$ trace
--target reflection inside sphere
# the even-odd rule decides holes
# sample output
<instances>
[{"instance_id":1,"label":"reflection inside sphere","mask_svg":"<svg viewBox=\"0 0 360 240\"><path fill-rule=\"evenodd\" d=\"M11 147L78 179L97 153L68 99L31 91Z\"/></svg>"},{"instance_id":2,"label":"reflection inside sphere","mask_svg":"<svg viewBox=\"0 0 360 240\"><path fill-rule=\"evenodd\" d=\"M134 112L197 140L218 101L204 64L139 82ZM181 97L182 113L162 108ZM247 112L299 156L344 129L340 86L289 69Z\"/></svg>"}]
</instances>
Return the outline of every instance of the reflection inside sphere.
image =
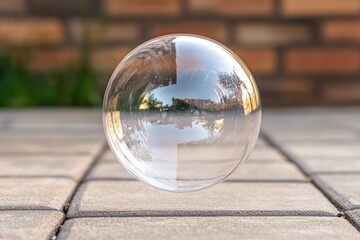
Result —
<instances>
[{"instance_id":1,"label":"reflection inside sphere","mask_svg":"<svg viewBox=\"0 0 360 240\"><path fill-rule=\"evenodd\" d=\"M118 66L112 75L105 94L103 110L105 132L111 148L124 167L138 179L160 189L177 192L185 192L203 189L224 180L249 154L253 148L258 135L261 118L260 100L256 85L250 72L237 56L224 47L208 39L190 35L167 35L150 41L141 45L130 53Z\"/></svg>"}]
</instances>

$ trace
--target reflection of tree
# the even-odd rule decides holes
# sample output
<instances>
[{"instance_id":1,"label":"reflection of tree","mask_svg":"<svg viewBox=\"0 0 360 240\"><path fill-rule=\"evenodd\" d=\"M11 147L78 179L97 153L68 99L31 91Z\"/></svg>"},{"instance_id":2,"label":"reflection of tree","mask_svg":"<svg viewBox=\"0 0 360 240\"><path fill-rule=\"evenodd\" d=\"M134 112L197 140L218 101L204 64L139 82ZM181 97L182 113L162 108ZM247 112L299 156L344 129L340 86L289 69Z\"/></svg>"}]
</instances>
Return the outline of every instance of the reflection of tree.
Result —
<instances>
[{"instance_id":1,"label":"reflection of tree","mask_svg":"<svg viewBox=\"0 0 360 240\"><path fill-rule=\"evenodd\" d=\"M127 146L133 153L136 158L145 160L152 160L152 156L151 151L152 150L147 147L147 139L143 137L143 133L145 133L143 130L143 126L140 121L136 121L138 120L138 116L136 114L132 113L125 113L127 114L122 114L122 121L121 119L122 126L121 130L122 130L123 139Z\"/></svg>"},{"instance_id":2,"label":"reflection of tree","mask_svg":"<svg viewBox=\"0 0 360 240\"><path fill-rule=\"evenodd\" d=\"M239 80L235 72L234 71L230 74L227 72L220 72L218 76L219 78L219 82L224 88L228 90L232 90L237 89L240 81Z\"/></svg>"},{"instance_id":3,"label":"reflection of tree","mask_svg":"<svg viewBox=\"0 0 360 240\"><path fill-rule=\"evenodd\" d=\"M160 108L164 104L159 100L157 99L153 93L149 95L143 95L141 91L135 91L129 92L127 91L117 92L117 99L116 97L117 106L117 110L122 111L134 111L148 109L148 110L152 110Z\"/></svg>"},{"instance_id":4,"label":"reflection of tree","mask_svg":"<svg viewBox=\"0 0 360 240\"><path fill-rule=\"evenodd\" d=\"M154 93L152 93L149 95L144 97L141 104L140 103L139 109L145 109L152 110L157 109L161 107L162 107L163 103L154 96Z\"/></svg>"},{"instance_id":5,"label":"reflection of tree","mask_svg":"<svg viewBox=\"0 0 360 240\"><path fill-rule=\"evenodd\" d=\"M174 110L189 110L190 106L190 104L186 102L186 100L184 99L172 98L172 104L171 109Z\"/></svg>"},{"instance_id":6,"label":"reflection of tree","mask_svg":"<svg viewBox=\"0 0 360 240\"><path fill-rule=\"evenodd\" d=\"M226 72L220 72L218 76L220 85L224 90L225 94L221 96L221 101L226 105L226 109L230 109L237 108L241 105L241 100L239 97L239 93L241 96L241 86L240 88L241 82L240 80L234 71L230 73Z\"/></svg>"},{"instance_id":7,"label":"reflection of tree","mask_svg":"<svg viewBox=\"0 0 360 240\"><path fill-rule=\"evenodd\" d=\"M141 97L141 92L139 91L127 92L129 91L120 91L116 94L118 94L118 98L116 100L117 106L117 110L124 111L129 111L138 109L141 103L141 99L142 101L143 97Z\"/></svg>"},{"instance_id":8,"label":"reflection of tree","mask_svg":"<svg viewBox=\"0 0 360 240\"><path fill-rule=\"evenodd\" d=\"M231 73L223 72L219 73L219 82L223 88L227 90L229 93L227 97L223 96L222 99L227 105L228 110L229 109L238 107L240 104L244 110L245 114L249 113L256 108L254 101L258 97L254 95L256 93L251 92L247 87L244 82L240 80L234 69Z\"/></svg>"}]
</instances>

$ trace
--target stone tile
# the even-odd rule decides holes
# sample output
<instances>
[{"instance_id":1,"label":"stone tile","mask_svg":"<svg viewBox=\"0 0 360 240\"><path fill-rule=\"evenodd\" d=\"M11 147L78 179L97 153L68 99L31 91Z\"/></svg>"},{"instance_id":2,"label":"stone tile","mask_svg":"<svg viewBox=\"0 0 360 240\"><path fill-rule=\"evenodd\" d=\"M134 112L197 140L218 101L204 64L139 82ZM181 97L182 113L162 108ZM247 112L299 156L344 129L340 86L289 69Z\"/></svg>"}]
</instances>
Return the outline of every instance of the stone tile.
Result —
<instances>
[{"instance_id":1,"label":"stone tile","mask_svg":"<svg viewBox=\"0 0 360 240\"><path fill-rule=\"evenodd\" d=\"M67 154L71 153L78 154L82 154L86 155L87 154L94 155L100 152L104 144L101 141L97 142L90 142L86 143L78 142L71 142L69 143L65 142L61 144L57 142L44 142L40 143L38 142L30 141L26 143L22 142L18 143L10 141L6 142L2 142L0 146L0 153L4 156L8 154L10 155L26 153L24 154L44 154L48 153L53 154Z\"/></svg>"},{"instance_id":2,"label":"stone tile","mask_svg":"<svg viewBox=\"0 0 360 240\"><path fill-rule=\"evenodd\" d=\"M316 175L313 179L315 183L319 186L337 207L345 211L360 207L360 174L331 174L329 175Z\"/></svg>"},{"instance_id":3,"label":"stone tile","mask_svg":"<svg viewBox=\"0 0 360 240\"><path fill-rule=\"evenodd\" d=\"M272 147L255 147L251 154L250 155L248 161L265 162L281 162L286 161L286 160L285 156L281 154L278 150Z\"/></svg>"},{"instance_id":4,"label":"stone tile","mask_svg":"<svg viewBox=\"0 0 360 240\"><path fill-rule=\"evenodd\" d=\"M101 125L102 120L101 113L101 109L93 109L77 108L71 109L67 108L59 109L61 108L56 109L54 108L50 109L46 109L42 108L37 109L31 108L33 109L13 110L1 110L0 114L10 120L14 126L28 125L32 125L53 124L59 125L86 124L96 124Z\"/></svg>"},{"instance_id":5,"label":"stone tile","mask_svg":"<svg viewBox=\"0 0 360 240\"><path fill-rule=\"evenodd\" d=\"M354 210L353 210L345 212L345 217L355 226L356 226L357 229L360 230L360 210L358 209Z\"/></svg>"},{"instance_id":6,"label":"stone tile","mask_svg":"<svg viewBox=\"0 0 360 240\"><path fill-rule=\"evenodd\" d=\"M337 141L344 141L359 140L359 134L351 128L343 126L331 126L309 125L285 125L272 125L263 127L264 131L273 139L277 141L305 141L309 140L324 141L324 140L328 141L332 140Z\"/></svg>"},{"instance_id":7,"label":"stone tile","mask_svg":"<svg viewBox=\"0 0 360 240\"><path fill-rule=\"evenodd\" d=\"M37 240L43 240L50 239L55 232L56 228L60 225L62 220L64 216L63 213L55 211L0 211L0 239Z\"/></svg>"},{"instance_id":8,"label":"stone tile","mask_svg":"<svg viewBox=\"0 0 360 240\"><path fill-rule=\"evenodd\" d=\"M311 142L307 141L306 143L294 143L288 144L284 143L281 147L292 157L296 159L309 158L330 158L328 157L337 158L360 158L360 141L355 142L351 142L325 143L315 141Z\"/></svg>"},{"instance_id":9,"label":"stone tile","mask_svg":"<svg viewBox=\"0 0 360 240\"><path fill-rule=\"evenodd\" d=\"M55 122L48 121L44 122L33 121L29 122L15 121L14 122L10 122L11 129L25 131L47 131L54 131L52 132L60 131L64 131L68 132L72 131L81 132L86 132L94 134L102 133L103 131L103 127L101 122L91 122L93 121L88 122L84 121L85 122L67 122L65 121L64 123L55 121Z\"/></svg>"},{"instance_id":10,"label":"stone tile","mask_svg":"<svg viewBox=\"0 0 360 240\"><path fill-rule=\"evenodd\" d=\"M64 207L75 188L76 184L74 180L62 178L0 178L0 210L23 210L28 209L41 210L43 209L60 210Z\"/></svg>"},{"instance_id":11,"label":"stone tile","mask_svg":"<svg viewBox=\"0 0 360 240\"><path fill-rule=\"evenodd\" d=\"M113 162L101 162L97 164L96 165L89 173L86 177L86 180L104 180L108 179L125 180L134 180L136 179L130 175L119 162Z\"/></svg>"},{"instance_id":12,"label":"stone tile","mask_svg":"<svg viewBox=\"0 0 360 240\"><path fill-rule=\"evenodd\" d=\"M131 181L90 181L83 184L77 192L71 204L68 214L70 218L76 217L97 216L192 216L199 215L203 216L222 215L300 215L333 216L339 213L328 200L312 185L308 183L224 183L213 187L205 191L190 193L177 194L156 190L139 182Z\"/></svg>"},{"instance_id":13,"label":"stone tile","mask_svg":"<svg viewBox=\"0 0 360 240\"><path fill-rule=\"evenodd\" d=\"M52 155L40 154L38 155L8 156L0 157L0 177L31 177L42 176L67 177L72 178L77 180L81 178L90 165L95 158L90 156L76 155Z\"/></svg>"},{"instance_id":14,"label":"stone tile","mask_svg":"<svg viewBox=\"0 0 360 240\"><path fill-rule=\"evenodd\" d=\"M297 168L296 166L288 162L275 162L271 164L266 164L255 162L246 162L240 166L233 174L229 176L228 180L233 181L306 181L307 179ZM129 180L136 180L122 167L121 163L103 162L96 165L92 170L87 177L87 180L104 180L108 179Z\"/></svg>"},{"instance_id":15,"label":"stone tile","mask_svg":"<svg viewBox=\"0 0 360 240\"><path fill-rule=\"evenodd\" d=\"M297 161L305 170L308 174L329 173L352 173L356 172L360 173L360 159L358 158L334 158L330 157L328 158L306 158L300 159Z\"/></svg>"},{"instance_id":16,"label":"stone tile","mask_svg":"<svg viewBox=\"0 0 360 240\"><path fill-rule=\"evenodd\" d=\"M258 147L262 146L266 146L269 144L263 139L265 138L259 137L258 138L258 139L256 143L257 148Z\"/></svg>"},{"instance_id":17,"label":"stone tile","mask_svg":"<svg viewBox=\"0 0 360 240\"><path fill-rule=\"evenodd\" d=\"M356 121L357 123L360 116L360 107L343 107L339 108L333 107L324 107L320 108L316 107L310 107L308 108L280 108L282 109L270 108L264 109L263 114L263 121L262 127L263 127L269 124L274 125L299 125L297 126L309 125L311 126L316 125L321 127L328 126L349 126Z\"/></svg>"},{"instance_id":18,"label":"stone tile","mask_svg":"<svg viewBox=\"0 0 360 240\"><path fill-rule=\"evenodd\" d=\"M86 142L92 142L96 141L103 142L105 141L105 137L103 133L90 133L86 131L71 131L73 130L65 131L58 130L56 131L51 131L32 129L27 129L23 131L11 129L8 129L1 131L0 140L1 143L9 141L18 141L22 142L27 141L34 141L38 142L45 141L60 141L58 140L73 142L77 141Z\"/></svg>"},{"instance_id":19,"label":"stone tile","mask_svg":"<svg viewBox=\"0 0 360 240\"><path fill-rule=\"evenodd\" d=\"M62 228L58 238L59 240L104 239L204 239L258 239L262 240L271 239L285 240L289 239L296 240L305 239L309 240L328 239L350 240L359 239L360 235L356 229L343 218L327 217L180 217L154 217L138 218L131 217L127 218L83 218L67 220Z\"/></svg>"},{"instance_id":20,"label":"stone tile","mask_svg":"<svg viewBox=\"0 0 360 240\"><path fill-rule=\"evenodd\" d=\"M102 128L101 110L77 109L30 109L28 110L5 110L0 111L0 115L2 115L3 125L5 121L7 129L0 136L0 142L9 139L19 140L28 139L73 139L82 140L93 139L104 140L104 136Z\"/></svg>"},{"instance_id":21,"label":"stone tile","mask_svg":"<svg viewBox=\"0 0 360 240\"><path fill-rule=\"evenodd\" d=\"M106 151L105 152L102 156L100 160L100 162L107 162L118 163L118 161L113 153L110 149L106 149L108 150Z\"/></svg>"},{"instance_id":22,"label":"stone tile","mask_svg":"<svg viewBox=\"0 0 360 240\"><path fill-rule=\"evenodd\" d=\"M266 182L277 181L307 181L307 179L295 165L289 162L275 162L268 164L261 163L248 161L238 168L228 179L232 181L262 181Z\"/></svg>"}]
</instances>

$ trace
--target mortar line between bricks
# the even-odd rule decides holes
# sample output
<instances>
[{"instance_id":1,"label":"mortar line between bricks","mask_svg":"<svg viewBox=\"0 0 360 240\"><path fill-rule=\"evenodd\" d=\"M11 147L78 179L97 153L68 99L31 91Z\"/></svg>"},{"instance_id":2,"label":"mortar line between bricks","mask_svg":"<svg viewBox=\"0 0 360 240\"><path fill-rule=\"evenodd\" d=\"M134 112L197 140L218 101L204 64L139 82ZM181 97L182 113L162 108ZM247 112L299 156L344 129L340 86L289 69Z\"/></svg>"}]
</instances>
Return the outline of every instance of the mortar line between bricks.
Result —
<instances>
[{"instance_id":1,"label":"mortar line between bricks","mask_svg":"<svg viewBox=\"0 0 360 240\"><path fill-rule=\"evenodd\" d=\"M304 175L310 179L311 179L311 184L321 192L325 198L327 198L330 203L339 211L338 217L344 217L353 227L359 231L360 231L357 227L356 225L355 225L345 217L345 213L340 209L332 199L328 197L327 193L318 185L313 181L312 177L313 176L307 173L307 172L300 163L299 163L282 148L281 144L279 144L270 137L268 133L262 131L262 136L269 145L277 149L281 154L285 156L286 160L294 164Z\"/></svg>"},{"instance_id":2,"label":"mortar line between bricks","mask_svg":"<svg viewBox=\"0 0 360 240\"><path fill-rule=\"evenodd\" d=\"M106 152L108 148L108 145L106 141L102 143L104 144L103 145L99 152L96 155L88 168L82 176L78 181L76 186L72 194L69 199L68 206L71 204L79 188L86 178L87 176L94 167L100 160L101 158ZM68 207L66 208L64 208L63 213L64 213L64 217L62 221L56 228L54 231L55 233L49 238L52 239L56 239L58 235L61 230L61 228L64 224L68 218L67 219L67 215Z\"/></svg>"}]
</instances>

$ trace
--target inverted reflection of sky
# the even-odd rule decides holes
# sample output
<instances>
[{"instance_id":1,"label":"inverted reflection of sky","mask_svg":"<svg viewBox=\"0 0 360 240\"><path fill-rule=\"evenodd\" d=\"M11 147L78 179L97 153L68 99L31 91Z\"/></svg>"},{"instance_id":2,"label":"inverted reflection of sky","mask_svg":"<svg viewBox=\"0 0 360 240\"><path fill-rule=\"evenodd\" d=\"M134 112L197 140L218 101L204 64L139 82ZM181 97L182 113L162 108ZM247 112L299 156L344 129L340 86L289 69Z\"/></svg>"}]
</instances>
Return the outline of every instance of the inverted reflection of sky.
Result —
<instances>
[{"instance_id":1,"label":"inverted reflection of sky","mask_svg":"<svg viewBox=\"0 0 360 240\"><path fill-rule=\"evenodd\" d=\"M161 101L164 105L168 104L170 107L172 104L172 98L183 99L200 99L207 100L209 99L216 102L220 102L214 90L215 88L215 84L211 84L211 82L215 82L217 80L217 76L207 74L203 72L193 72L179 73L177 75L177 83L172 85L159 87L153 90L150 94L153 93L155 98ZM214 80L209 81L211 77ZM191 82L189 85L189 80Z\"/></svg>"},{"instance_id":2,"label":"inverted reflection of sky","mask_svg":"<svg viewBox=\"0 0 360 240\"><path fill-rule=\"evenodd\" d=\"M209 130L204 127L200 124L192 123L191 127L186 127L182 129L179 129L176 124L171 124L161 125L153 124L150 122L144 121L143 124L147 131L150 136L156 136L156 138L151 138L148 143L153 147L160 146L158 147L165 146L169 147L169 145L173 145L174 148L179 144L183 144L201 140L209 138ZM174 136L173 138L169 138L169 136Z\"/></svg>"},{"instance_id":3,"label":"inverted reflection of sky","mask_svg":"<svg viewBox=\"0 0 360 240\"><path fill-rule=\"evenodd\" d=\"M215 87L218 83L220 73L230 73L233 69L231 65L229 65L226 54L223 58L215 58L212 56L218 56L219 52L221 52L218 46L206 40L201 39L207 44L211 44L211 49L209 52L209 48L204 48L204 43L202 42L197 42L199 39L187 36L180 41L174 40L176 51L176 83L168 86L162 86L152 91L149 95L153 93L155 97L165 105L172 105L172 98L185 99L185 98L194 99L211 100L218 103L220 100L218 95L215 91Z\"/></svg>"}]
</instances>

